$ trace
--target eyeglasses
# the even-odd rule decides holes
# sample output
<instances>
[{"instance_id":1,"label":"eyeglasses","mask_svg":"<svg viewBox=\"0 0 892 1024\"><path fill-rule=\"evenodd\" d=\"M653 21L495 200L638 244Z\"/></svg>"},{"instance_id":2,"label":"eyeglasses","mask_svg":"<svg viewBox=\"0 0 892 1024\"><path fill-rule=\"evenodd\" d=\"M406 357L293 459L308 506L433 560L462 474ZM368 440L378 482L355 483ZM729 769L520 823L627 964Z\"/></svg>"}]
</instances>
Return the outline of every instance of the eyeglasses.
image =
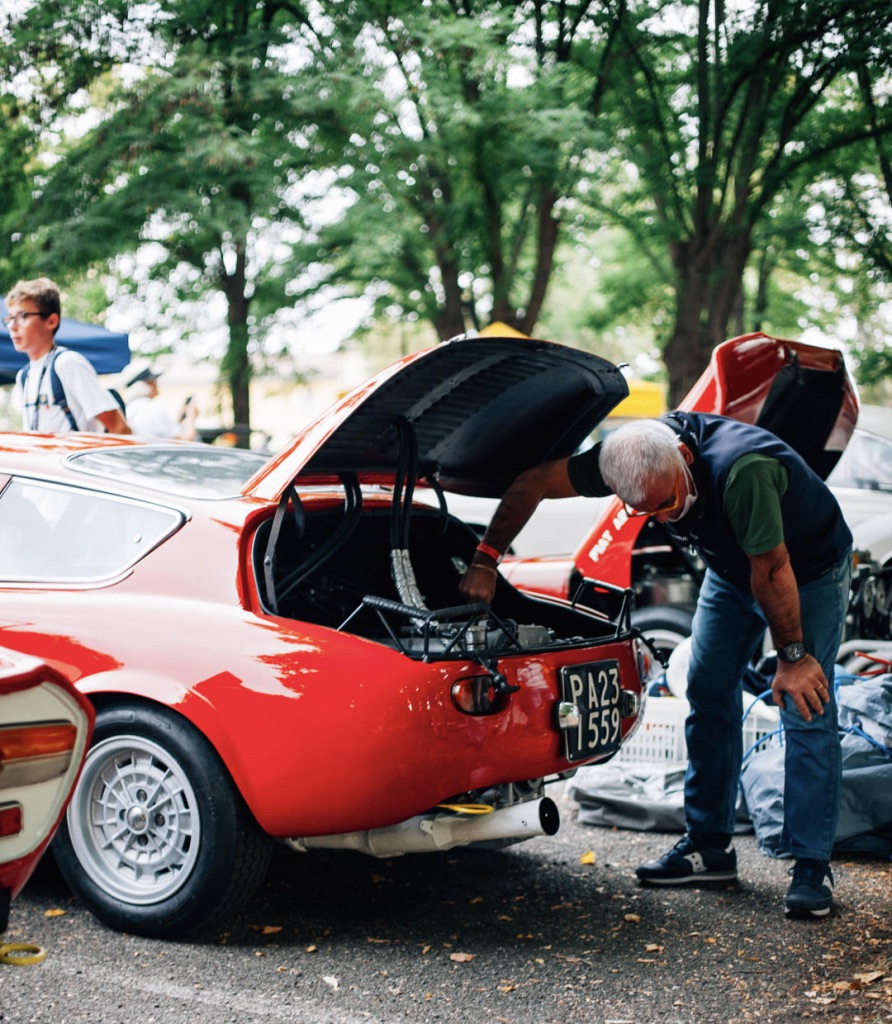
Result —
<instances>
[{"instance_id":1,"label":"eyeglasses","mask_svg":"<svg viewBox=\"0 0 892 1024\"><path fill-rule=\"evenodd\" d=\"M674 488L674 495L657 508L651 511L643 511L634 508L627 503L623 503L627 515L631 518L638 517L646 517L665 514L670 514L676 511L682 507L684 502L681 496L680 481L681 473L676 473Z\"/></svg>"},{"instance_id":2,"label":"eyeglasses","mask_svg":"<svg viewBox=\"0 0 892 1024\"><path fill-rule=\"evenodd\" d=\"M29 317L39 317L44 320L49 314L44 312L18 312L18 313L5 316L2 319L3 324L7 326L14 324L21 324L26 322Z\"/></svg>"}]
</instances>

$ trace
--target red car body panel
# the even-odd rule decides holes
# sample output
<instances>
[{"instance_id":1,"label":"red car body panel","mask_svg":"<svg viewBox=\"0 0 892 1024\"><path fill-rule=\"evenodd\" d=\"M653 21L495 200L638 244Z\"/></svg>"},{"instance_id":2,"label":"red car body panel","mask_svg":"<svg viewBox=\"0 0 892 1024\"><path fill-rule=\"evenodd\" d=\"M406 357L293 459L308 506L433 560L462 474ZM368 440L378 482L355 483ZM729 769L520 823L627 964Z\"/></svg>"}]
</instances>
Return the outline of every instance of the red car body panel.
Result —
<instances>
[{"instance_id":1,"label":"red car body panel","mask_svg":"<svg viewBox=\"0 0 892 1024\"><path fill-rule=\"evenodd\" d=\"M183 525L119 577L85 586L5 584L0 589L0 645L43 657L98 705L131 696L174 709L211 742L262 830L276 837L323 835L376 827L400 821L458 793L570 770L553 716L560 693L558 667L592 662L592 648L503 659L508 683L520 687L496 714L476 717L458 711L450 695L454 680L482 672L476 661L417 661L374 641L326 626L276 615L265 609L250 562L257 529L268 524L284 491L296 481L309 512L334 510L343 499L326 486L333 474L323 458L328 444L380 389L425 353L402 361L343 400L245 483L232 499L196 501L164 494L125 477L107 481L78 469L68 456L143 447L137 439L86 436L8 435L0 440L0 471L183 509ZM616 659L631 692L640 692L639 662L629 637L597 646L597 659ZM394 479L376 453L359 459L364 481ZM363 511L387 513L392 497L367 491ZM601 415L624 396L620 378L599 405ZM590 427L581 420L560 444L570 451ZM621 724L624 735L634 727L638 713L630 713ZM478 482L484 486L491 467L477 465ZM418 389L419 407L430 384L426 380ZM430 379L440 388L442 375L433 370Z\"/></svg>"},{"instance_id":2,"label":"red car body panel","mask_svg":"<svg viewBox=\"0 0 892 1024\"><path fill-rule=\"evenodd\" d=\"M40 623L39 630L5 623L0 629L0 642L27 654L39 653L90 697L132 695L173 707L199 729L219 752L263 831L277 836L310 835L367 828L400 820L459 791L548 774L564 767L560 736L553 727L553 710L559 694L553 658L527 659L520 688L502 714L475 719L457 711L449 695L454 679L481 671L473 662L424 665L366 639L239 608L235 588L237 536L231 539L232 558L227 569L217 546L206 536L206 547L216 555L200 582L215 593L204 600L143 593L138 572L112 588L85 591L75 603L68 592L19 592L17 622ZM184 528L157 551L153 577L169 584L186 563L201 564L202 549L195 532ZM635 679L638 668L626 643L600 650L598 656L619 658L623 674ZM297 765L325 773L325 795L298 783ZM586 648L563 661L567 664L590 662L591 653ZM154 635L150 668L146 663L146 622ZM475 749L473 770L468 771L468 748ZM219 596L229 593L232 604L221 607ZM516 743L516 729L523 731L524 744ZM207 530L229 529L212 521ZM332 658L337 660L337 678L332 678Z\"/></svg>"}]
</instances>

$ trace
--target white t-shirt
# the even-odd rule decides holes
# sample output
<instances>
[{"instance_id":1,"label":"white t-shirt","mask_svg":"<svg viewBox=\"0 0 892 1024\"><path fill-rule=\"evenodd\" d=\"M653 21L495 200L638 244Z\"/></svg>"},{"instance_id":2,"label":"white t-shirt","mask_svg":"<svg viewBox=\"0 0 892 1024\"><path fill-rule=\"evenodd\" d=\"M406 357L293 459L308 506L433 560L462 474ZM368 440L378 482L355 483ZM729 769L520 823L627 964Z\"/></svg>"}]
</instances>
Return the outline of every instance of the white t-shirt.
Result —
<instances>
[{"instance_id":1,"label":"white t-shirt","mask_svg":"<svg viewBox=\"0 0 892 1024\"><path fill-rule=\"evenodd\" d=\"M147 438L166 439L176 439L180 432L180 428L170 413L152 397L142 396L127 399L127 420L134 435Z\"/></svg>"},{"instance_id":2,"label":"white t-shirt","mask_svg":"<svg viewBox=\"0 0 892 1024\"><path fill-rule=\"evenodd\" d=\"M106 427L96 418L98 414L118 408L117 402L101 382L89 361L80 353L66 349L57 354L54 367L62 384L67 403L80 431L103 433ZM54 405L51 376L46 370L48 354L40 359L31 361L24 390L17 386L16 391L22 403L22 429L54 433L71 433L71 426L65 413L61 407Z\"/></svg>"}]
</instances>

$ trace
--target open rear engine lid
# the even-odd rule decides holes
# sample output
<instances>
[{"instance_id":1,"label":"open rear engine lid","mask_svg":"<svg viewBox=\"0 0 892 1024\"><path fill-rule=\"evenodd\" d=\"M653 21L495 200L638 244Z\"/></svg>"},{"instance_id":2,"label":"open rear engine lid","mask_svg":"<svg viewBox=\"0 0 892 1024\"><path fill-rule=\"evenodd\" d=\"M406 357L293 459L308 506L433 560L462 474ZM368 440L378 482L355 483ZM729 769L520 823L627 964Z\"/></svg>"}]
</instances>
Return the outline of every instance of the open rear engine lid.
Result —
<instances>
[{"instance_id":1,"label":"open rear engine lid","mask_svg":"<svg viewBox=\"0 0 892 1024\"><path fill-rule=\"evenodd\" d=\"M350 473L392 476L397 471L400 454L400 424L411 426L417 441L417 463L419 476L437 476L445 490L498 498L521 471L542 461L571 455L606 416L628 393L627 383L617 367L596 355L546 341L511 337L480 337L452 340L403 359L365 383L320 416L248 484L245 491L266 499L276 498L298 476Z\"/></svg>"}]
</instances>

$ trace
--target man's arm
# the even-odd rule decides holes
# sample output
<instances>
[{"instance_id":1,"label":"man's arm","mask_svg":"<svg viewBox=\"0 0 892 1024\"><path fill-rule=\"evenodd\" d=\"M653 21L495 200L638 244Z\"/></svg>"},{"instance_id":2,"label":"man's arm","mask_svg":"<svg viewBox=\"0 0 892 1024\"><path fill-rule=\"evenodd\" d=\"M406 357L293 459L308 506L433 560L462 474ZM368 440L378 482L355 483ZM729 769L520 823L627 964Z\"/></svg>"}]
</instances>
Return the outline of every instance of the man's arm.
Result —
<instances>
[{"instance_id":1,"label":"man's arm","mask_svg":"<svg viewBox=\"0 0 892 1024\"><path fill-rule=\"evenodd\" d=\"M751 585L754 596L766 616L775 645L778 649L789 643L803 640L798 589L786 546L782 543L765 553L749 556L751 567ZM812 711L823 715L823 705L829 701L829 685L819 662L809 654L801 661L791 664L778 660L777 670L772 685L772 694L776 704L782 708L785 694L790 696L805 721L811 721Z\"/></svg>"},{"instance_id":2,"label":"man's arm","mask_svg":"<svg viewBox=\"0 0 892 1024\"><path fill-rule=\"evenodd\" d=\"M540 464L522 472L505 493L483 537L481 544L501 554L505 552L535 511L542 499L572 497L578 494L570 482L567 470L567 458ZM471 602L491 602L496 586L496 560L478 550L459 584L460 591Z\"/></svg>"},{"instance_id":3,"label":"man's arm","mask_svg":"<svg viewBox=\"0 0 892 1024\"><path fill-rule=\"evenodd\" d=\"M114 409L98 413L96 417L104 426L107 433L114 434L131 434L132 430L118 407Z\"/></svg>"}]
</instances>

